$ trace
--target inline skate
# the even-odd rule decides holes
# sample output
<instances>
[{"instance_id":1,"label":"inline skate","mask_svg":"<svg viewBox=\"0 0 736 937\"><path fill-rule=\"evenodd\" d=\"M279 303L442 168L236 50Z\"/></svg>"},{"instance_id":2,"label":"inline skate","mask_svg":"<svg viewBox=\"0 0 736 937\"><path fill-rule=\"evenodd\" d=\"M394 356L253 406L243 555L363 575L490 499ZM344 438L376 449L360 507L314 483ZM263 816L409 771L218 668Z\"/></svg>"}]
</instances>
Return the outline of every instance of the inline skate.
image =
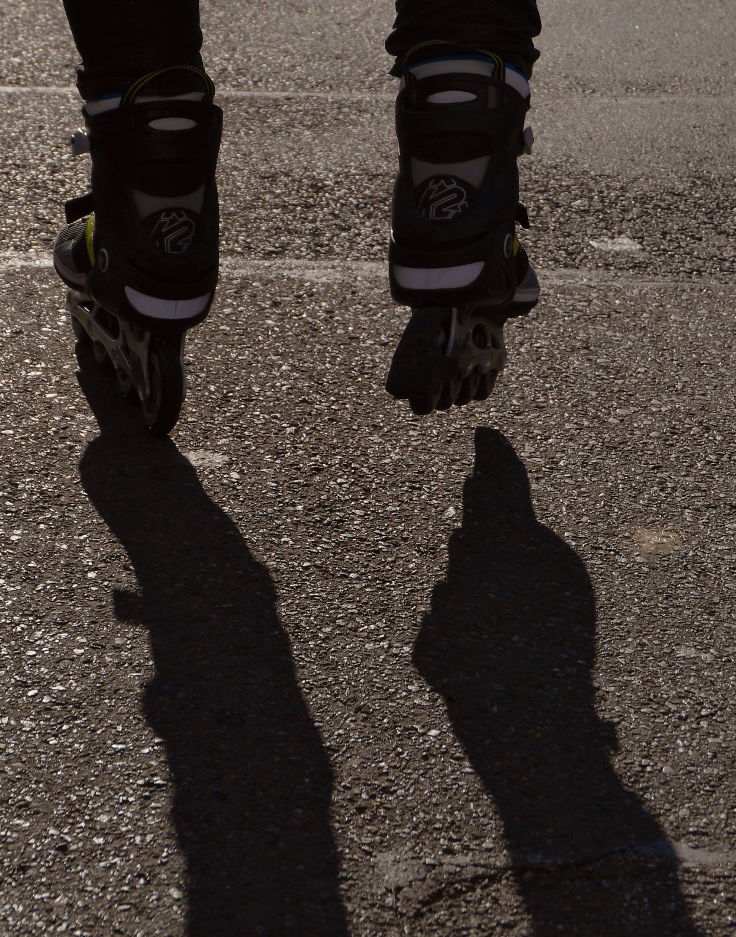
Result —
<instances>
[{"instance_id":1,"label":"inline skate","mask_svg":"<svg viewBox=\"0 0 736 937\"><path fill-rule=\"evenodd\" d=\"M529 87L525 75L504 63L497 55L453 43L432 42L413 47L402 62L402 84L397 98L396 119L400 166L394 190L389 266L391 293L397 302L411 307L411 316L393 357L385 387L394 398L407 399L413 411L421 415L488 397L506 360L503 326L509 318L525 314L538 302L539 284L516 234L516 223L528 228L527 212L519 203L517 157L532 150L533 134L523 123L529 106Z\"/></svg>"},{"instance_id":2,"label":"inline skate","mask_svg":"<svg viewBox=\"0 0 736 937\"><path fill-rule=\"evenodd\" d=\"M87 103L83 109L87 131L76 131L71 140L74 154L91 153L91 194L66 202L66 224L55 241L54 268L69 288L67 307L77 343L91 348L96 364L113 372L123 396L140 404L146 425L156 434L167 434L176 424L187 389L182 360L186 331L206 318L213 299L218 273L218 202L215 175L222 125L222 111L213 104L214 86L205 73L187 65L148 73L130 87L111 108L98 113Z\"/></svg>"}]
</instances>

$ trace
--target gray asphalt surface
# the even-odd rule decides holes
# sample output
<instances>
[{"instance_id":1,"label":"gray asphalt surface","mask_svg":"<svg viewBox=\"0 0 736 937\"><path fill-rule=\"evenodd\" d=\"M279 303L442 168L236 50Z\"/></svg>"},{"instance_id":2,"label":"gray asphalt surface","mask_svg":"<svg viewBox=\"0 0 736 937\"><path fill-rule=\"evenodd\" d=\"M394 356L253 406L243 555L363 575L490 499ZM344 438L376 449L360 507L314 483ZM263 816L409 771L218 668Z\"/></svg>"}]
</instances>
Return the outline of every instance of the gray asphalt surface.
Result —
<instances>
[{"instance_id":1,"label":"gray asphalt surface","mask_svg":"<svg viewBox=\"0 0 736 937\"><path fill-rule=\"evenodd\" d=\"M287 936L731 937L736 928L735 598L734 159L733 15L725 2L548 2L534 97L535 156L523 165L524 197L534 224L527 242L543 283L543 300L530 317L507 327L510 365L488 403L419 420L383 392L382 381L406 317L388 298L384 262L394 148L385 36L391 4L205 2L206 57L228 119L221 166L224 271L215 312L189 341L190 398L171 440L149 439L105 379L77 365L61 287L47 261L65 198L85 191L86 165L65 155L64 134L80 122L72 86L75 57L59 4L11 3L2 21L3 189L0 195L1 462L0 933L13 937L58 933L88 937L276 937Z\"/></svg>"}]
</instances>

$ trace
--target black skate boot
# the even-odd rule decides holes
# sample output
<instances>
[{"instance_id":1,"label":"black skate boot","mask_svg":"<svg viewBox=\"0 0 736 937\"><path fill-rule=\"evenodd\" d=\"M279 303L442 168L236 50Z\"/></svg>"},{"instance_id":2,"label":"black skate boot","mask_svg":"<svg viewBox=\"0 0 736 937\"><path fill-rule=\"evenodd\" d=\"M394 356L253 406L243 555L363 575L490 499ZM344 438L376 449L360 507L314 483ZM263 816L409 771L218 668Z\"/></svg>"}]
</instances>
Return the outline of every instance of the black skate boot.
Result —
<instances>
[{"instance_id":1,"label":"black skate boot","mask_svg":"<svg viewBox=\"0 0 736 937\"><path fill-rule=\"evenodd\" d=\"M88 132L76 131L71 142L76 153L90 151L92 160L92 193L66 203L66 225L59 234L54 251L54 267L70 289L68 305L77 341L91 344L97 364L112 364L123 395L140 401L146 422L155 433L167 434L177 421L185 393L182 356L185 332L205 318L212 303L218 275L218 203L215 175L222 125L222 111L213 104L214 85L204 73L187 65L150 73L135 83L112 108L97 113L88 103L83 111Z\"/></svg>"},{"instance_id":2,"label":"black skate boot","mask_svg":"<svg viewBox=\"0 0 736 937\"><path fill-rule=\"evenodd\" d=\"M497 55L445 42L415 46L404 59L402 86L397 99L396 122L400 153L400 167L394 190L392 235L389 252L389 269L392 298L411 307L412 315L393 357L386 388L395 398L407 398L414 413L423 414L487 398L506 359L502 328L507 318L525 314L538 302L539 284L516 235L516 222L528 228L527 212L519 203L517 157L531 151L532 133L524 128L524 118L529 106L529 86L523 74L506 66Z\"/></svg>"}]
</instances>

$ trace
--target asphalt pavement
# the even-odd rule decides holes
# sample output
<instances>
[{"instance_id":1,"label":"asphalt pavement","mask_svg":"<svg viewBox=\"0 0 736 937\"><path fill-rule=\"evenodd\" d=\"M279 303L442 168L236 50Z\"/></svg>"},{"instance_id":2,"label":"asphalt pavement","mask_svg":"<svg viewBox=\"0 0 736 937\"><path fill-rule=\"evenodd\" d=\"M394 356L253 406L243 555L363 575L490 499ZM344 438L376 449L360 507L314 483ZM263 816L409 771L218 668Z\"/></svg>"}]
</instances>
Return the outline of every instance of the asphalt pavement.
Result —
<instances>
[{"instance_id":1,"label":"asphalt pavement","mask_svg":"<svg viewBox=\"0 0 736 937\"><path fill-rule=\"evenodd\" d=\"M17 0L4 8L0 34L3 121L0 214L1 563L0 570L0 934L9 937L292 937L731 937L736 930L736 625L735 306L733 14L725 0L546 2L531 116L538 144L521 171L532 226L526 244L542 281L542 301L530 316L506 327L510 363L488 403L418 419L381 387L406 315L388 298L385 259L394 153L389 62L382 48L392 4L204 2L205 56L227 118L221 165L223 274L214 311L188 344L189 394L181 420L168 440L150 438L103 374L78 366L62 288L48 262L64 199L85 192L87 167L65 153L65 133L80 123L72 76L76 57L59 3Z\"/></svg>"}]
</instances>

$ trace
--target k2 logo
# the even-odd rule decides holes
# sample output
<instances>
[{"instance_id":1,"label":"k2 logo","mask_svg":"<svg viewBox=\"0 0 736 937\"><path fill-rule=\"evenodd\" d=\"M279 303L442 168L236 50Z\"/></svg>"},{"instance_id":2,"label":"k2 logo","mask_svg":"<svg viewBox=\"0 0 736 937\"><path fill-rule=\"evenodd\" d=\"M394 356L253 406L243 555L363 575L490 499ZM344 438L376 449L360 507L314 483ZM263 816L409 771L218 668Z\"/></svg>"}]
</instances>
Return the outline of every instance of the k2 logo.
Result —
<instances>
[{"instance_id":1,"label":"k2 logo","mask_svg":"<svg viewBox=\"0 0 736 937\"><path fill-rule=\"evenodd\" d=\"M420 214L424 219L432 221L443 221L450 220L470 208L469 193L462 182L451 176L437 176L429 179L422 190L418 200L418 209Z\"/></svg>"},{"instance_id":2,"label":"k2 logo","mask_svg":"<svg viewBox=\"0 0 736 937\"><path fill-rule=\"evenodd\" d=\"M185 209L174 209L162 210L151 232L151 237L158 248L167 254L183 254L190 248L196 229L194 218L190 216Z\"/></svg>"}]
</instances>

